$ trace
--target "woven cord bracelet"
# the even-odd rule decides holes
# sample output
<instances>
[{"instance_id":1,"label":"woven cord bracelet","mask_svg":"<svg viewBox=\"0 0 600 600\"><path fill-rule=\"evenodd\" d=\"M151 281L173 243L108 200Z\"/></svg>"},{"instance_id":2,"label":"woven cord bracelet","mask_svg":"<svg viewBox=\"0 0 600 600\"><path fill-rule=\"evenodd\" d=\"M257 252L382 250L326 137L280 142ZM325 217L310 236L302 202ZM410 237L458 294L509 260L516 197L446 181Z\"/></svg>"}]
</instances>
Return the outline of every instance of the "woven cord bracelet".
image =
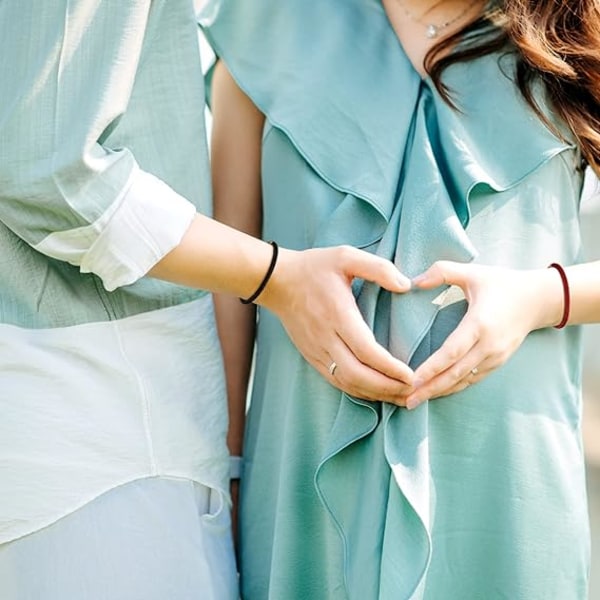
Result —
<instances>
[{"instance_id":1,"label":"woven cord bracelet","mask_svg":"<svg viewBox=\"0 0 600 600\"><path fill-rule=\"evenodd\" d=\"M563 295L564 299L562 320L558 324L554 326L557 329L561 329L565 327L569 319L570 313L570 305L571 301L570 296L570 289L568 279L564 268L559 263L553 263L548 266L548 268L554 268L559 273L563 288Z\"/></svg>"},{"instance_id":2,"label":"woven cord bracelet","mask_svg":"<svg viewBox=\"0 0 600 600\"><path fill-rule=\"evenodd\" d=\"M243 304L250 304L254 302L260 295L264 290L266 286L272 275L276 265L278 256L278 245L274 240L269 242L273 249L271 261L264 277L260 284L256 290L249 298L245 299L240 298L240 302Z\"/></svg>"}]
</instances>

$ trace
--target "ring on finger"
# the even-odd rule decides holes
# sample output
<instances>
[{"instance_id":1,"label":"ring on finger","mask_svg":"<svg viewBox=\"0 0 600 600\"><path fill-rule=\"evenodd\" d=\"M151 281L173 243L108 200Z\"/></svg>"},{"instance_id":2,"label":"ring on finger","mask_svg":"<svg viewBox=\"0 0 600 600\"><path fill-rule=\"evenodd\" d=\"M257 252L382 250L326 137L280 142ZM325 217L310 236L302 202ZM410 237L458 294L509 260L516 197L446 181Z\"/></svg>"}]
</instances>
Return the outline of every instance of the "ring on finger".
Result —
<instances>
[{"instance_id":1,"label":"ring on finger","mask_svg":"<svg viewBox=\"0 0 600 600\"><path fill-rule=\"evenodd\" d=\"M334 361L332 361L328 368L329 373L332 377L335 376L335 372L338 366L336 362Z\"/></svg>"},{"instance_id":2,"label":"ring on finger","mask_svg":"<svg viewBox=\"0 0 600 600\"><path fill-rule=\"evenodd\" d=\"M476 376L479 372L479 371L478 367L474 367L470 372L473 376Z\"/></svg>"}]
</instances>

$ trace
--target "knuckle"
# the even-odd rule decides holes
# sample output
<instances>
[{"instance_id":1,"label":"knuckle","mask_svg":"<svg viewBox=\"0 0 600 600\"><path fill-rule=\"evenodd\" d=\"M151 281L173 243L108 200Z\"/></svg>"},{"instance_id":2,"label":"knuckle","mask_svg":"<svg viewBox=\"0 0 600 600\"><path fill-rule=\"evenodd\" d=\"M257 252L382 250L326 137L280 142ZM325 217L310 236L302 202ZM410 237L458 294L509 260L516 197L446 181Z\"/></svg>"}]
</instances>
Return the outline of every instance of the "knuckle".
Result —
<instances>
[{"instance_id":1,"label":"knuckle","mask_svg":"<svg viewBox=\"0 0 600 600\"><path fill-rule=\"evenodd\" d=\"M342 371L338 365L333 376L329 373L331 381L338 387L345 390L353 388L353 383L351 379Z\"/></svg>"},{"instance_id":2,"label":"knuckle","mask_svg":"<svg viewBox=\"0 0 600 600\"><path fill-rule=\"evenodd\" d=\"M374 278L378 280L387 278L386 277L390 274L389 265L383 261L377 260L373 265L372 273Z\"/></svg>"},{"instance_id":3,"label":"knuckle","mask_svg":"<svg viewBox=\"0 0 600 600\"><path fill-rule=\"evenodd\" d=\"M391 383L384 385L382 391L387 399L393 401L397 398L398 394L398 390L397 385Z\"/></svg>"},{"instance_id":4,"label":"knuckle","mask_svg":"<svg viewBox=\"0 0 600 600\"><path fill-rule=\"evenodd\" d=\"M441 260L437 260L439 261L436 261L432 264L431 269L435 273L442 277L445 281L446 270L447 272L448 261Z\"/></svg>"},{"instance_id":5,"label":"knuckle","mask_svg":"<svg viewBox=\"0 0 600 600\"><path fill-rule=\"evenodd\" d=\"M385 402L397 405L405 405L404 397L398 393L398 389L392 385L386 385L382 392L377 399L382 400Z\"/></svg>"},{"instance_id":6,"label":"knuckle","mask_svg":"<svg viewBox=\"0 0 600 600\"><path fill-rule=\"evenodd\" d=\"M495 334L494 323L488 318L481 316L476 319L476 326L478 337L484 341L493 341Z\"/></svg>"},{"instance_id":7,"label":"knuckle","mask_svg":"<svg viewBox=\"0 0 600 600\"><path fill-rule=\"evenodd\" d=\"M457 346L452 346L447 349L446 354L448 361L452 362L456 362L462 356L462 352ZM441 370L437 364L435 367L435 371L438 372Z\"/></svg>"},{"instance_id":8,"label":"knuckle","mask_svg":"<svg viewBox=\"0 0 600 600\"><path fill-rule=\"evenodd\" d=\"M383 401L396 404L398 396L398 386L393 382L387 380L383 381L379 381L370 391L369 396L373 400Z\"/></svg>"},{"instance_id":9,"label":"knuckle","mask_svg":"<svg viewBox=\"0 0 600 600\"><path fill-rule=\"evenodd\" d=\"M507 352L503 352L499 351L499 352L493 354L488 357L486 361L486 370L496 369L504 364L508 359L510 354Z\"/></svg>"},{"instance_id":10,"label":"knuckle","mask_svg":"<svg viewBox=\"0 0 600 600\"><path fill-rule=\"evenodd\" d=\"M493 347L488 349L486 360L486 366L493 365L501 361L502 352L495 347Z\"/></svg>"},{"instance_id":11,"label":"knuckle","mask_svg":"<svg viewBox=\"0 0 600 600\"><path fill-rule=\"evenodd\" d=\"M337 250L340 260L345 261L351 261L355 257L355 253L356 249L349 245L345 244L338 247Z\"/></svg>"},{"instance_id":12,"label":"knuckle","mask_svg":"<svg viewBox=\"0 0 600 600\"><path fill-rule=\"evenodd\" d=\"M404 397L401 397L395 396L388 402L390 403L400 407L405 407L406 405L406 401Z\"/></svg>"},{"instance_id":13,"label":"knuckle","mask_svg":"<svg viewBox=\"0 0 600 600\"><path fill-rule=\"evenodd\" d=\"M369 355L369 351L364 345L364 343L360 343L355 345L351 350L355 357L362 363L366 363Z\"/></svg>"},{"instance_id":14,"label":"knuckle","mask_svg":"<svg viewBox=\"0 0 600 600\"><path fill-rule=\"evenodd\" d=\"M456 381L461 379L467 375L469 371L465 372L463 368L458 366L455 366L450 369L449 373L451 381Z\"/></svg>"},{"instance_id":15,"label":"knuckle","mask_svg":"<svg viewBox=\"0 0 600 600\"><path fill-rule=\"evenodd\" d=\"M491 339L486 343L488 360L494 361L505 355L506 351L505 347L501 342L496 339Z\"/></svg>"}]
</instances>

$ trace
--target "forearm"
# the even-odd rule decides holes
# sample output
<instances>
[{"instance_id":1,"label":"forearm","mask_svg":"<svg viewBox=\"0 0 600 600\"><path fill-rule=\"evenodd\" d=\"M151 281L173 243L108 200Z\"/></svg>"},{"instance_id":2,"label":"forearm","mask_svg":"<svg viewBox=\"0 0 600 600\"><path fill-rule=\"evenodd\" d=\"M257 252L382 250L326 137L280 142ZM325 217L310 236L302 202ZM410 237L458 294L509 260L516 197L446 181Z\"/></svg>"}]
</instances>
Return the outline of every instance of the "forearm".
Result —
<instances>
[{"instance_id":1,"label":"forearm","mask_svg":"<svg viewBox=\"0 0 600 600\"><path fill-rule=\"evenodd\" d=\"M600 261L595 261L566 268L566 272L569 283L571 298L571 306L569 324L597 323L600 322Z\"/></svg>"},{"instance_id":2,"label":"forearm","mask_svg":"<svg viewBox=\"0 0 600 600\"><path fill-rule=\"evenodd\" d=\"M261 162L261 142L264 117L234 83L221 63L215 69L212 88L213 126L211 144L211 170L214 200L214 216L216 220L257 238L261 236L262 223L260 166ZM231 296L216 294L215 299L216 318L225 365L229 411L228 445L232 455L242 455L246 401L254 344L256 311L253 306L244 305ZM255 282L253 289L243 297L249 297L256 289L259 282ZM259 276L264 277L266 265Z\"/></svg>"},{"instance_id":3,"label":"forearm","mask_svg":"<svg viewBox=\"0 0 600 600\"><path fill-rule=\"evenodd\" d=\"M149 272L149 276L196 288L205 289L213 292L230 294L239 297L248 297L253 293L263 278L271 259L272 247L264 242L202 215L197 215L178 246L157 263Z\"/></svg>"},{"instance_id":4,"label":"forearm","mask_svg":"<svg viewBox=\"0 0 600 600\"><path fill-rule=\"evenodd\" d=\"M235 297L219 294L214 296L218 330L222 349L225 368L229 415L229 425L227 441L229 449L233 456L242 456L246 403L253 353L255 329L255 306L242 305Z\"/></svg>"}]
</instances>

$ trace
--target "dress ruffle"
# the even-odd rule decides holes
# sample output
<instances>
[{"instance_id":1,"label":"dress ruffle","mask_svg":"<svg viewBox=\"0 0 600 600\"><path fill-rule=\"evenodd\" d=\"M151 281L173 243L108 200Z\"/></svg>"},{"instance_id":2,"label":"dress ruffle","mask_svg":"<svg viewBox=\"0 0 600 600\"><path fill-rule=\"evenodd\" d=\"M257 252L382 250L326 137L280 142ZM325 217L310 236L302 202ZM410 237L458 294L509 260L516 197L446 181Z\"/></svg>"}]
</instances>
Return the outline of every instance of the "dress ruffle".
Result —
<instances>
[{"instance_id":1,"label":"dress ruffle","mask_svg":"<svg viewBox=\"0 0 600 600\"><path fill-rule=\"evenodd\" d=\"M464 225L468 219L466 199L475 186L482 183L498 190L508 189L567 146L547 130L522 99L510 76L513 66L510 57L487 56L459 69L450 68L443 79L452 90L480 87L486 93L468 98L457 97L461 113L446 104L428 79L422 80L405 55L392 30L379 0L352 0L342 3L325 0L313 6L299 0L272 2L268 0L207 2L198 19L211 25L204 31L217 54L224 58L233 77L273 125L285 133L310 166L333 187L366 201L381 217L380 238L391 216L416 104L424 87L432 93L429 102L423 103L432 132L437 157L443 155L448 163L438 166L453 197L463 199L457 211ZM308 46L306 31L327 32L327 38ZM522 127L515 128L515 109L522 117ZM214 3L221 5L215 17ZM362 31L369 31L369 38L360 35ZM361 244L366 245L373 231Z\"/></svg>"}]
</instances>

